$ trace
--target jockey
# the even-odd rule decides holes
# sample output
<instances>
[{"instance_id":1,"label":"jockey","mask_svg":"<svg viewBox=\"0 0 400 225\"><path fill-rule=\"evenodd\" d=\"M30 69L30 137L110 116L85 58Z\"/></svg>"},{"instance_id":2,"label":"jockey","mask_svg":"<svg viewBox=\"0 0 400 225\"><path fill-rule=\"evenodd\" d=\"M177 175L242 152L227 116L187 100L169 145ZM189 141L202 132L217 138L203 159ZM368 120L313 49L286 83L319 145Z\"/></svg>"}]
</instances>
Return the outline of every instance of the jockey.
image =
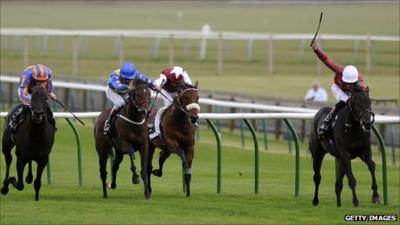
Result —
<instances>
[{"instance_id":1,"label":"jockey","mask_svg":"<svg viewBox=\"0 0 400 225\"><path fill-rule=\"evenodd\" d=\"M31 65L26 68L22 74L20 79L20 83L19 87L17 91L18 96L22 104L17 106L12 110L11 117L9 124L11 130L15 132L17 126L18 121L21 117L27 107L22 106L30 106L32 89L37 85L39 85L46 89L51 97L51 98L56 99L56 95L54 93L54 88L52 80L52 70L45 65L41 64L34 64L36 65ZM55 122L52 116L52 114L49 107L50 121L55 126Z\"/></svg>"},{"instance_id":2,"label":"jockey","mask_svg":"<svg viewBox=\"0 0 400 225\"><path fill-rule=\"evenodd\" d=\"M329 130L329 125L331 121L346 103L350 96L351 91L358 85L365 91L366 89L366 85L363 79L362 74L358 72L357 68L351 65L344 66L336 63L313 42L311 46L318 57L325 65L335 73L334 82L331 87L333 95L336 97L337 103L329 113L323 120L318 130L318 136L321 137Z\"/></svg>"},{"instance_id":3,"label":"jockey","mask_svg":"<svg viewBox=\"0 0 400 225\"><path fill-rule=\"evenodd\" d=\"M160 133L160 129L161 117L165 110L171 105L178 94L176 89L183 84L188 84L192 85L192 82L187 72L181 67L177 66L173 66L165 69L160 73L160 77L155 81L156 89L162 93L161 97L163 100L164 106L159 109L155 117L154 126L154 132L150 135L150 139L156 138Z\"/></svg>"},{"instance_id":4,"label":"jockey","mask_svg":"<svg viewBox=\"0 0 400 225\"><path fill-rule=\"evenodd\" d=\"M106 95L109 100L113 103L113 107L108 118L105 123L104 128L104 135L109 136L110 134L111 122L118 111L125 103L129 96L128 93L128 88L129 82L137 78L141 79L141 80L145 81L150 89L155 90L155 87L153 83L150 78L143 74L138 71L133 64L129 63L123 63L120 68L115 70L112 72L108 81L108 87L106 91Z\"/></svg>"}]
</instances>

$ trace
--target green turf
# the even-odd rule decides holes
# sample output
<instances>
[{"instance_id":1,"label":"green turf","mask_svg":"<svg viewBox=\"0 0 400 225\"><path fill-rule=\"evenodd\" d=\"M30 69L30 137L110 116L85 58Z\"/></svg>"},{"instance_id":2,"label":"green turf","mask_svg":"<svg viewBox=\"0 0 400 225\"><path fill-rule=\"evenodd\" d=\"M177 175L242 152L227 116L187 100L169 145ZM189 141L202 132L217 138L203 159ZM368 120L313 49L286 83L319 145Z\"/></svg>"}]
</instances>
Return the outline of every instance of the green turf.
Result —
<instances>
[{"instance_id":1,"label":"green turf","mask_svg":"<svg viewBox=\"0 0 400 225\"><path fill-rule=\"evenodd\" d=\"M187 199L182 192L182 185L180 163L175 155L166 162L164 177L152 179L153 191L152 201L144 200L142 184L135 186L130 183L130 173L128 160L124 161L121 166L116 190L109 190L109 199L102 199L96 152L93 147L92 128L89 124L87 128L79 127L82 142L83 172L84 182L82 188L77 185L76 151L72 133L65 122L58 120L58 130L51 158L52 184L48 185L44 175L40 201L35 203L32 185L26 185L24 192L19 192L12 188L7 196L1 196L1 207L0 212L1 224L202 224L206 223L221 224L343 224L344 214L391 214L399 212L399 166L388 165L389 197L389 205L373 205L370 201L371 196L369 171L358 159L352 163L357 182L357 190L361 207L356 209L351 206L351 192L345 184L342 196L343 208L336 208L334 190L334 162L331 157L327 157L323 165L319 207L313 207L311 203L313 191L311 159L306 150L306 145L302 145L300 197L294 198L294 156L287 153L287 143L270 140L270 150L260 152L260 194L253 194L253 156L252 145L248 136L246 142L247 148L242 149L237 134L223 133L222 194L216 194L216 155L213 137L209 130L203 127L200 136L200 141L196 145L196 152L193 166L192 197ZM379 192L382 196L380 159L376 158ZM4 172L4 160L1 156L1 168Z\"/></svg>"},{"instance_id":2,"label":"green turf","mask_svg":"<svg viewBox=\"0 0 400 225\"><path fill-rule=\"evenodd\" d=\"M125 29L183 29L198 30L206 22L210 23L213 30L255 32L310 33L314 32L319 11L324 10L325 15L320 33L325 34L331 33L344 34L370 34L399 36L399 20L398 5L385 4L363 5L277 5L243 6L224 4L169 4L165 3L119 4L112 5L104 4L53 4L39 5L30 3L20 4L2 3L1 12L1 27L36 27L94 29L118 28ZM247 41L224 41L224 62L223 75L217 77L217 46L216 41L209 41L206 60L202 61L198 60L199 40L175 40L175 62L184 66L194 80L199 80L202 89L243 93L250 95L292 98L302 98L313 80L320 80L329 93L333 74L324 67L318 76L315 56L305 43L298 41L284 41L274 42L274 75L268 75L268 42L255 40L253 48L253 58L250 62L247 57ZM343 64L354 64L359 67L371 89L371 97L386 97L399 99L399 42L373 42L372 68L370 74L366 74L365 57L365 42L360 42L358 53L352 52L357 42L351 41L323 41L323 47L334 59ZM118 57L114 54L115 40L111 38L90 38L82 40L78 68L78 74L81 79L106 79L111 70L115 69L119 64ZM70 38L49 38L47 52L41 48L42 38L30 38L28 42L30 47L29 54L30 63L43 62L51 66L57 76L63 76L72 74L72 42ZM134 62L140 70L156 78L161 70L168 65L168 40L161 40L159 56L153 59L154 39L129 39L124 39L125 59ZM23 67L22 40L9 38L2 41L0 66L2 72L20 73ZM176 19L180 11L184 13L181 20ZM300 46L304 47L304 52L301 56ZM330 101L334 100L330 94Z\"/></svg>"}]
</instances>

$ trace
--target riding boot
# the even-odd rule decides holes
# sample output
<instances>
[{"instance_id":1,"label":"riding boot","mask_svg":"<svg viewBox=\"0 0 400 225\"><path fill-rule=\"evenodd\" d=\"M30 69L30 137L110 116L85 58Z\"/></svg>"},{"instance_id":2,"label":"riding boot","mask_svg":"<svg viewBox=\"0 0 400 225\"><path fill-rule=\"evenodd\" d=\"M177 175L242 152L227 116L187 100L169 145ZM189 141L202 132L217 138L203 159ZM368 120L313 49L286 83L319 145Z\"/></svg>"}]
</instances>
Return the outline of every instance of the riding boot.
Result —
<instances>
[{"instance_id":1,"label":"riding boot","mask_svg":"<svg viewBox=\"0 0 400 225\"><path fill-rule=\"evenodd\" d=\"M339 101L322 121L321 124L318 129L318 137L321 138L329 131L330 125L331 122L333 118L335 118L340 109L346 105L347 104L343 101Z\"/></svg>"},{"instance_id":2,"label":"riding boot","mask_svg":"<svg viewBox=\"0 0 400 225\"><path fill-rule=\"evenodd\" d=\"M107 120L105 121L104 130L103 132L106 137L111 137L111 131L110 133L111 128L111 124L113 120L113 119L117 113L117 109L112 108L109 116Z\"/></svg>"}]
</instances>

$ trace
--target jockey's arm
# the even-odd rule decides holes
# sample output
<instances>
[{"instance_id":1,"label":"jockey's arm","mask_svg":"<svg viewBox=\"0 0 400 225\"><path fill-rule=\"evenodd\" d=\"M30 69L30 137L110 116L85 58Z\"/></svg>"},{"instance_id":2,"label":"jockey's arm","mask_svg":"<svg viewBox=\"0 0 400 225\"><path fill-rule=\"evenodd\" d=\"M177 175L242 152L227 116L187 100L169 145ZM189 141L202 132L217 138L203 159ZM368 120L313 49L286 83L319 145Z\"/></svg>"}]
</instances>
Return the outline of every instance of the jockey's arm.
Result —
<instances>
[{"instance_id":1,"label":"jockey's arm","mask_svg":"<svg viewBox=\"0 0 400 225\"><path fill-rule=\"evenodd\" d=\"M22 75L20 82L20 84L18 90L18 96L20 100L23 104L29 105L31 100L31 96L29 93L29 88L30 82L29 77L25 76L27 75Z\"/></svg>"},{"instance_id":2,"label":"jockey's arm","mask_svg":"<svg viewBox=\"0 0 400 225\"><path fill-rule=\"evenodd\" d=\"M148 86L151 90L155 91L156 89L154 81L151 80L147 75L143 74L142 73L137 71L138 72L134 75L137 77L142 80L146 82Z\"/></svg>"},{"instance_id":3,"label":"jockey's arm","mask_svg":"<svg viewBox=\"0 0 400 225\"><path fill-rule=\"evenodd\" d=\"M315 53L318 57L327 67L333 71L333 72L338 73L343 71L343 66L334 62L332 58L329 57L326 53L322 51L319 47L315 46L313 49Z\"/></svg>"},{"instance_id":4,"label":"jockey's arm","mask_svg":"<svg viewBox=\"0 0 400 225\"><path fill-rule=\"evenodd\" d=\"M128 85L122 83L117 75L113 73L110 77L108 81L108 86L114 91L119 92L123 92L128 90Z\"/></svg>"},{"instance_id":5,"label":"jockey's arm","mask_svg":"<svg viewBox=\"0 0 400 225\"><path fill-rule=\"evenodd\" d=\"M49 79L47 81L46 85L46 89L50 95L52 97L50 98L56 99L56 96L54 92L54 88L53 81L51 77L49 77Z\"/></svg>"}]
</instances>

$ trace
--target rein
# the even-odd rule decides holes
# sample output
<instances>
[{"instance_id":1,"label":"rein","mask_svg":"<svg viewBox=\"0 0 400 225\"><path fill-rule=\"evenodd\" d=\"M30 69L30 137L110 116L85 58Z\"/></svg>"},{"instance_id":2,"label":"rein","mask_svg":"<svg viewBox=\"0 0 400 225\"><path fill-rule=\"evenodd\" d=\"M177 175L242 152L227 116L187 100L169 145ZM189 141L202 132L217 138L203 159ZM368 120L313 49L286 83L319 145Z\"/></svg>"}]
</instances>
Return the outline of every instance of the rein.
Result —
<instances>
[{"instance_id":1,"label":"rein","mask_svg":"<svg viewBox=\"0 0 400 225\"><path fill-rule=\"evenodd\" d=\"M117 114L116 116L134 125L141 125L146 121L147 115L148 113L146 109L143 119L139 122L134 121L120 114ZM131 102L137 110L139 112L140 112L139 107L134 100L133 96L131 92L133 92L137 89L140 87L138 87L134 89L129 91L129 98L131 99L130 103Z\"/></svg>"},{"instance_id":2,"label":"rein","mask_svg":"<svg viewBox=\"0 0 400 225\"><path fill-rule=\"evenodd\" d=\"M181 99L178 97L187 91L197 91L197 89L193 88L189 88L187 89L186 89L179 94L176 99L177 99L178 104L175 103L175 101L171 101L165 94L160 91L161 95L162 95L176 107L181 111L186 114L186 115L190 117L190 114L183 108L181 103L179 99Z\"/></svg>"},{"instance_id":3,"label":"rein","mask_svg":"<svg viewBox=\"0 0 400 225\"><path fill-rule=\"evenodd\" d=\"M372 117L372 121L371 124L375 123L374 122L375 115L373 111L372 113L372 110L367 109L360 112L358 116L356 116L352 108L351 103L351 98L349 98L348 103L349 104L347 104L354 119L358 122L360 122L360 120L363 114L367 113L371 113Z\"/></svg>"}]
</instances>

